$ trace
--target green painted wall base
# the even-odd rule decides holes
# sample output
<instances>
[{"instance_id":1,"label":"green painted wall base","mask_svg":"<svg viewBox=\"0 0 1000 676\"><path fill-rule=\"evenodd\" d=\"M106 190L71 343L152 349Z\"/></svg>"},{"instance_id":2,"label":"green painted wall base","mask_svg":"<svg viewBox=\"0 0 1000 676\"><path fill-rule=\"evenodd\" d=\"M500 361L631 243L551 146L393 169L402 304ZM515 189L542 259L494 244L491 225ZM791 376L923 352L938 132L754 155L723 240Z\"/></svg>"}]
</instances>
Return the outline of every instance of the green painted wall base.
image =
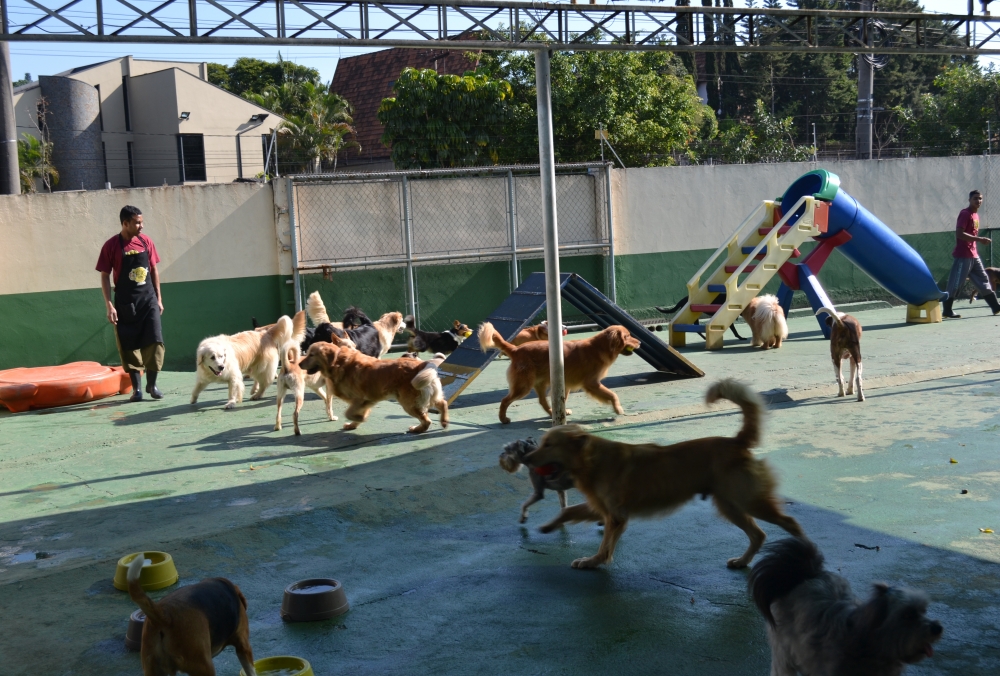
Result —
<instances>
[{"instance_id":1,"label":"green painted wall base","mask_svg":"<svg viewBox=\"0 0 1000 676\"><path fill-rule=\"evenodd\" d=\"M112 327L106 322L100 289L81 290L0 296L0 370L21 366L44 366L82 360L118 364ZM254 315L263 325L293 311L293 290L286 276L263 276L163 285L165 309L163 320L167 369L189 371L194 369L194 354L198 342L207 336L249 330ZM424 266L414 269L419 327L429 330L444 330L457 319L474 328L513 290L509 261ZM616 261L618 304L639 318L663 318L653 305L672 305L686 295L686 282L713 252L707 249L675 252L619 256ZM334 272L328 279L317 273L301 276L303 293L319 290L334 321L348 305L358 305L374 318L388 311L410 312L405 268ZM867 300L898 301L836 251L818 276L833 301L839 303ZM903 237L925 258L940 288L944 288L952 261L953 231ZM607 257L594 255L560 258L562 272L576 272L607 294ZM544 269L542 259L520 260L519 279ZM584 317L567 304L563 311L566 322L583 321ZM985 264L991 264L991 245L979 246ZM796 294L794 307L807 306L804 294ZM775 278L764 290L775 294L779 283ZM811 242L802 248L804 255L814 246Z\"/></svg>"}]
</instances>

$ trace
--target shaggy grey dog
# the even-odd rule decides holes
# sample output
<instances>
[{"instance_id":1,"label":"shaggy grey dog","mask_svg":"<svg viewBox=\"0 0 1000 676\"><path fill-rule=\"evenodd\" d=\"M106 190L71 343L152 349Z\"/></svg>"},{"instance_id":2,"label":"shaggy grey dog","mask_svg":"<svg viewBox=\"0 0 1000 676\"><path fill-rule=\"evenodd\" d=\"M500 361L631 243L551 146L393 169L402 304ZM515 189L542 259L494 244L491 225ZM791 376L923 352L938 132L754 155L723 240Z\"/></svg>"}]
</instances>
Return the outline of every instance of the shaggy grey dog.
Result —
<instances>
[{"instance_id":1,"label":"shaggy grey dog","mask_svg":"<svg viewBox=\"0 0 1000 676\"><path fill-rule=\"evenodd\" d=\"M768 635L772 653L771 676L898 676L906 667L934 654L932 646L942 635L942 624L926 617L927 597L921 592L890 587L881 583L874 584L872 596L864 602L855 598L846 579L823 569L823 558L814 544L806 540L793 538L779 541L768 547L767 554L753 568L749 577L749 589L755 603L768 622Z\"/></svg>"},{"instance_id":2,"label":"shaggy grey dog","mask_svg":"<svg viewBox=\"0 0 1000 676\"><path fill-rule=\"evenodd\" d=\"M533 468L528 468L530 480L534 491L522 505L519 523L525 523L528 515L528 507L544 498L544 492L546 488L557 491L559 498L560 507L564 509L567 505L565 491L573 487L573 481L571 475L566 471L554 473L539 473L545 471L545 467ZM506 471L513 474L517 472L523 463L523 457L537 448L538 444L532 437L525 440L517 440L504 446L504 450L499 457L499 464Z\"/></svg>"}]
</instances>

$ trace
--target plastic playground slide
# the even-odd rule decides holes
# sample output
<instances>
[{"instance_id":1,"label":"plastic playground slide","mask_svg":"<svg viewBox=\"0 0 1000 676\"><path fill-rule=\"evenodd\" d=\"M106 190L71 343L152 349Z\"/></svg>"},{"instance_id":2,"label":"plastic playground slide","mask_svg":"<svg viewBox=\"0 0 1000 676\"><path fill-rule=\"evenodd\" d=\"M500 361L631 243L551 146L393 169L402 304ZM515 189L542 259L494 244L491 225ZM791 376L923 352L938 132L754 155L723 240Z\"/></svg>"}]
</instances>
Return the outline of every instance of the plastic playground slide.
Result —
<instances>
[{"instance_id":1,"label":"plastic playground slide","mask_svg":"<svg viewBox=\"0 0 1000 676\"><path fill-rule=\"evenodd\" d=\"M841 253L882 287L904 302L917 306L930 301L947 299L947 293L940 290L933 276L922 257L899 236L840 187L839 177L825 170L816 170L803 175L788 188L781 199L782 204L792 205L805 194L830 202L828 231L821 239L831 237L845 230L851 237L837 248ZM797 219L798 214L788 221L790 225Z\"/></svg>"}]
</instances>

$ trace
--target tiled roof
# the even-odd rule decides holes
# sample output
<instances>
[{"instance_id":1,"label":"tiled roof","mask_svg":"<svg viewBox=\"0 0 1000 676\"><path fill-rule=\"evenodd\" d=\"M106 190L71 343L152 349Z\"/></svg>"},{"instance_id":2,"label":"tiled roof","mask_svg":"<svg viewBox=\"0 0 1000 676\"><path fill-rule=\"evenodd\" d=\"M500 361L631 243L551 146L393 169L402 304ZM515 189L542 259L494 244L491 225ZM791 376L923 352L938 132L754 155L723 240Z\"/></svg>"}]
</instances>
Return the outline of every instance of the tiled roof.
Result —
<instances>
[{"instance_id":1,"label":"tiled roof","mask_svg":"<svg viewBox=\"0 0 1000 676\"><path fill-rule=\"evenodd\" d=\"M430 68L441 74L462 74L475 68L475 64L467 59L464 52L457 50L423 49L390 49L339 59L330 89L347 99L354 108L353 120L357 132L356 139L362 148L360 157L355 149L345 154L348 162L387 160L390 156L390 150L380 141L384 129L377 119L377 111L382 100L392 95L392 85L405 67Z\"/></svg>"}]
</instances>

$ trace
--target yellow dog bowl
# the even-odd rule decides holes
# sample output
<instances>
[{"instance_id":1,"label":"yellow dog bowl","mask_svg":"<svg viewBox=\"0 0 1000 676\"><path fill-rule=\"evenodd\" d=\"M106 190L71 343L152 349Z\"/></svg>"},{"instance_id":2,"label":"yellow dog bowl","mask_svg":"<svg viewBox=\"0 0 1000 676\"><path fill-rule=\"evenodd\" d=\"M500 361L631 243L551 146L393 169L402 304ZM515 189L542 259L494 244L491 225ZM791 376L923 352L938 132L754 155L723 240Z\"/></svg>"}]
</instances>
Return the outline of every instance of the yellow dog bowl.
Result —
<instances>
[{"instance_id":1,"label":"yellow dog bowl","mask_svg":"<svg viewBox=\"0 0 1000 676\"><path fill-rule=\"evenodd\" d=\"M127 555L118 561L113 583L113 587L126 592L128 587L127 577L128 565L138 556L142 556L150 563L145 563L140 574L140 584L144 590L149 591L161 589L172 585L178 581L179 576L171 556L165 552L153 551L146 551Z\"/></svg>"},{"instance_id":2,"label":"yellow dog bowl","mask_svg":"<svg viewBox=\"0 0 1000 676\"><path fill-rule=\"evenodd\" d=\"M254 667L259 676L314 676L314 673L308 661L301 658L289 656L276 656L255 660ZM246 676L245 671L241 669L240 676Z\"/></svg>"}]
</instances>

